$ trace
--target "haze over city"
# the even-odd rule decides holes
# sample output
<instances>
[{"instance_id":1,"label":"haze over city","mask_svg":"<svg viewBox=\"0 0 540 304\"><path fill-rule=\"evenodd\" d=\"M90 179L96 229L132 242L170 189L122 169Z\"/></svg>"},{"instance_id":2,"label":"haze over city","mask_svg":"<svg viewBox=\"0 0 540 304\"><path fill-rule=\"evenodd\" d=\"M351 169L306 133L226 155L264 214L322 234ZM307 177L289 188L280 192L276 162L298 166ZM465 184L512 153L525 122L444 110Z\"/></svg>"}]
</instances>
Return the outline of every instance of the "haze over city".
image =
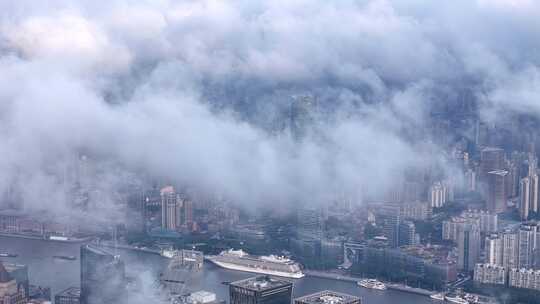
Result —
<instances>
[{"instance_id":1,"label":"haze over city","mask_svg":"<svg viewBox=\"0 0 540 304\"><path fill-rule=\"evenodd\" d=\"M448 2L416 0L276 1L176 1L160 0L62 1L0 0L0 303L68 303L54 297L71 287L79 293L79 303L198 303L213 295L216 302L246 303L238 296L261 281L286 291L271 303L308 303L314 299L305 296L328 289L343 303L387 303L407 294L407 304L441 300L454 303L533 303L540 294L540 232L538 225L538 163L540 97L540 2L531 0L459 0ZM257 260L262 265L239 266L230 256ZM292 268L277 270L269 263L290 263ZM47 292L36 295L29 286L43 287ZM96 290L104 290L100 299L92 297ZM65 273L46 276L63 268Z\"/></svg>"}]
</instances>

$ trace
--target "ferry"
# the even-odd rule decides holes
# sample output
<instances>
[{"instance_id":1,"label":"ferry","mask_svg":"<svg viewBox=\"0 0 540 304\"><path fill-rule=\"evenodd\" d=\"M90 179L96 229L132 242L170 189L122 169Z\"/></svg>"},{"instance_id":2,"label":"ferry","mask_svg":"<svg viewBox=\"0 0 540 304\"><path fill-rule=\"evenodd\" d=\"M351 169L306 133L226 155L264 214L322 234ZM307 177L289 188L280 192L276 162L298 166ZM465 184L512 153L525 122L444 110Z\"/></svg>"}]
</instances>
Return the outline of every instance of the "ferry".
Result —
<instances>
[{"instance_id":1,"label":"ferry","mask_svg":"<svg viewBox=\"0 0 540 304\"><path fill-rule=\"evenodd\" d=\"M277 276L298 279L305 276L299 264L292 260L284 257L274 255L264 256L257 256L248 254L241 250L231 250L222 251L219 255L208 256L205 258L218 266L228 269Z\"/></svg>"},{"instance_id":2,"label":"ferry","mask_svg":"<svg viewBox=\"0 0 540 304\"><path fill-rule=\"evenodd\" d=\"M56 259L68 260L72 261L77 259L76 256L66 256L60 255L56 255L52 257Z\"/></svg>"},{"instance_id":3,"label":"ferry","mask_svg":"<svg viewBox=\"0 0 540 304\"><path fill-rule=\"evenodd\" d=\"M373 279L364 279L359 281L358 280L357 284L362 287L370 289L382 290L386 290L387 288L385 284L377 280Z\"/></svg>"},{"instance_id":4,"label":"ferry","mask_svg":"<svg viewBox=\"0 0 540 304\"><path fill-rule=\"evenodd\" d=\"M16 254L4 252L0 252L0 257L6 257L13 258L19 256Z\"/></svg>"}]
</instances>

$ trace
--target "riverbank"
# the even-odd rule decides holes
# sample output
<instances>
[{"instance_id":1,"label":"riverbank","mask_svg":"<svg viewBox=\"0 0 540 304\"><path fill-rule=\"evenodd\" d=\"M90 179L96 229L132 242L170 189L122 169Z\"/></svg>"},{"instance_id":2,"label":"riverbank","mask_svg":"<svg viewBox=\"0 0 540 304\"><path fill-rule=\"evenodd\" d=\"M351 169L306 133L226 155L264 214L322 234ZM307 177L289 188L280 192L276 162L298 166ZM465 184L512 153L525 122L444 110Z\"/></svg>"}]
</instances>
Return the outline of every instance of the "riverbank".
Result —
<instances>
[{"instance_id":1,"label":"riverbank","mask_svg":"<svg viewBox=\"0 0 540 304\"><path fill-rule=\"evenodd\" d=\"M130 245L114 244L108 242L102 241L95 245L110 248L115 248L124 250L128 250L152 254L161 255L161 251L156 249L142 248L135 247Z\"/></svg>"},{"instance_id":2,"label":"riverbank","mask_svg":"<svg viewBox=\"0 0 540 304\"><path fill-rule=\"evenodd\" d=\"M341 273L324 272L322 271L309 270L305 270L304 272L306 276L310 276L320 278L331 279L340 281L353 282L357 282L362 279L345 274ZM425 296L429 296L436 293L436 292L424 289L411 287L403 284L385 283L388 289L404 292Z\"/></svg>"},{"instance_id":3,"label":"riverbank","mask_svg":"<svg viewBox=\"0 0 540 304\"><path fill-rule=\"evenodd\" d=\"M4 237L13 238L17 238L34 240L38 240L54 242L67 243L83 243L91 241L94 237L90 236L83 238L78 238L70 237L66 239L51 239L41 235L32 235L26 234L10 233L0 232L0 236Z\"/></svg>"}]
</instances>

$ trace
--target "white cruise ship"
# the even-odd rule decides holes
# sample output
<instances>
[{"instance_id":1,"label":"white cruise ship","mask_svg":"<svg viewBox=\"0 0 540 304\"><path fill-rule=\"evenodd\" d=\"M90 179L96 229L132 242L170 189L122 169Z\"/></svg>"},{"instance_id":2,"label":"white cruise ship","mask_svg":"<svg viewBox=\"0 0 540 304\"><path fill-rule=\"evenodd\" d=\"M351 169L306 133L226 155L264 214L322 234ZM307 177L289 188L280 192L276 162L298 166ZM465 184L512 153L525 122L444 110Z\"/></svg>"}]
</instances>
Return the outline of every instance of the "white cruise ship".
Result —
<instances>
[{"instance_id":1,"label":"white cruise ship","mask_svg":"<svg viewBox=\"0 0 540 304\"><path fill-rule=\"evenodd\" d=\"M257 273L292 278L302 278L304 275L299 264L290 259L273 255L267 256L256 256L250 255L241 250L233 250L222 251L219 255L209 256L206 257L208 260L221 267L234 270Z\"/></svg>"}]
</instances>

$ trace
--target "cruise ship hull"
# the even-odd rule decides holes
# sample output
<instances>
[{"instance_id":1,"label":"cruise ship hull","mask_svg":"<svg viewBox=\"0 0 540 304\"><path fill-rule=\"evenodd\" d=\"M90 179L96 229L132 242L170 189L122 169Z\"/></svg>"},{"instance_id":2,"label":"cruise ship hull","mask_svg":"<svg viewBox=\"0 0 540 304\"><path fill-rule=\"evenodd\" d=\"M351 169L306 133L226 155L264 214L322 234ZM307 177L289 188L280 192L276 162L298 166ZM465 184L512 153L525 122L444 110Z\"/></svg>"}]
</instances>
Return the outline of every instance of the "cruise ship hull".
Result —
<instances>
[{"instance_id":1,"label":"cruise ship hull","mask_svg":"<svg viewBox=\"0 0 540 304\"><path fill-rule=\"evenodd\" d=\"M305 276L305 274L301 272L296 273L292 273L277 271L266 269L248 267L236 264L234 264L217 260L215 257L207 257L208 260L220 267L227 269L240 271L247 272L263 274L282 277L292 278L297 279L301 278Z\"/></svg>"}]
</instances>

